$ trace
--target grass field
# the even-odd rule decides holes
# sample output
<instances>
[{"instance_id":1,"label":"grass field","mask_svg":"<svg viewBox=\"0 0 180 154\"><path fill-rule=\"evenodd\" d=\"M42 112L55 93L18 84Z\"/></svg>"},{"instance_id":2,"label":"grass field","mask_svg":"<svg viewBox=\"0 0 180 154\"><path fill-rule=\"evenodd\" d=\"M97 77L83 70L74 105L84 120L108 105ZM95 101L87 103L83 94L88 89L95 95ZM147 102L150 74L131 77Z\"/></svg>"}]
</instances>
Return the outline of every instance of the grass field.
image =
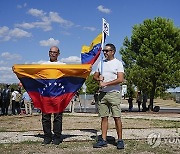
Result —
<instances>
[{"instance_id":1,"label":"grass field","mask_svg":"<svg viewBox=\"0 0 180 154\"><path fill-rule=\"evenodd\" d=\"M180 150L180 139L177 138L161 139L160 144L155 147L153 145L149 144L147 139L132 140L126 139L125 142L125 149L121 150L116 150L116 142L112 138L108 140L108 147L100 149L94 149L93 146L94 141L66 141L62 142L59 146L52 145L52 144L44 146L39 141L37 142L29 141L17 143L8 143L0 144L0 153L5 154L37 154L41 153L52 154L60 153L65 154L108 154L125 153L129 154L133 153L137 154L141 153L150 154L179 154ZM41 121L41 115L36 115L34 116L14 116L0 117L1 124L0 127L0 132L19 131L25 131L42 130ZM93 129L100 130L100 118L97 116L77 116L69 114L64 114L63 119L63 130L89 129ZM146 129L157 128L177 128L177 132L180 127L179 121L163 120L147 120L142 118L140 119L134 119L122 118L123 125L123 129L138 129L142 128ZM158 114L153 114L148 113L149 116L169 116L178 117L178 114L170 114L164 115ZM114 121L110 119L109 122L109 129L115 129L114 125ZM123 113L123 118L127 114L131 113ZM139 115L143 113L136 113ZM133 113L135 117L137 115Z\"/></svg>"},{"instance_id":2,"label":"grass field","mask_svg":"<svg viewBox=\"0 0 180 154\"><path fill-rule=\"evenodd\" d=\"M145 153L146 154L179 154L180 149L179 147L179 143L166 143L160 142L162 143L158 147L152 148L153 147L146 142L148 141L142 140L125 140L125 149L121 150L117 150L115 145L112 143L108 144L108 147L99 149L96 149L92 148L92 146L94 142L64 142L58 146L51 145L41 146L43 145L39 142L26 142L15 144L0 144L0 153L7 154L37 154L41 153L52 154L80 154L116 154L120 153L133 154Z\"/></svg>"}]
</instances>

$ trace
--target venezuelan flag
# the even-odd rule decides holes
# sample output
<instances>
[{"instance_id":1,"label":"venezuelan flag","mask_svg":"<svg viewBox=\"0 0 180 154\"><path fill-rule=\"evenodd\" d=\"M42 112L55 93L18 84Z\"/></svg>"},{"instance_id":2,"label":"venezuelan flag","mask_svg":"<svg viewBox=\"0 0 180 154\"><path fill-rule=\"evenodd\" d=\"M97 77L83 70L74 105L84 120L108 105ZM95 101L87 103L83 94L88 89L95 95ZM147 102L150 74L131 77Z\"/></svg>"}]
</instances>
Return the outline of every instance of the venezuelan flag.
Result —
<instances>
[{"instance_id":1,"label":"venezuelan flag","mask_svg":"<svg viewBox=\"0 0 180 154\"><path fill-rule=\"evenodd\" d=\"M81 63L84 64L91 64L93 65L99 56L101 51L102 35L102 33L100 33L92 42L90 46L82 46L81 55Z\"/></svg>"},{"instance_id":2,"label":"venezuelan flag","mask_svg":"<svg viewBox=\"0 0 180 154\"><path fill-rule=\"evenodd\" d=\"M28 64L20 65L16 64L13 66L13 70L21 82L23 86L30 96L33 102L35 107L41 109L42 112L47 113L54 113L63 112L76 92L80 89L89 74L91 70L91 65L89 64L76 64L78 65L60 64Z\"/></svg>"}]
</instances>

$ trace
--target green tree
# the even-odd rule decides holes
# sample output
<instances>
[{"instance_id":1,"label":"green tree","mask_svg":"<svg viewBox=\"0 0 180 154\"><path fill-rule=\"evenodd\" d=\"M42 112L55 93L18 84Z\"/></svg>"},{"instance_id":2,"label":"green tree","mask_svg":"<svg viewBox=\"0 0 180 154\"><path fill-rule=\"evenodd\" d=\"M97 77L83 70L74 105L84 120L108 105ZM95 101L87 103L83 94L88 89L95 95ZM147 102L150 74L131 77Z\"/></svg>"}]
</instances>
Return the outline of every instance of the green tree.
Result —
<instances>
[{"instance_id":1,"label":"green tree","mask_svg":"<svg viewBox=\"0 0 180 154\"><path fill-rule=\"evenodd\" d=\"M180 67L179 63L180 59L180 29L174 26L174 24L171 20L159 17L157 17L152 20L150 19L145 20L142 24L136 25L133 28L132 35L129 40L127 36L124 41L123 46L120 50L121 55L125 65L125 72L127 81L137 86L139 90L143 91L149 94L150 98L150 107L153 111L153 103L154 97L167 89L171 87L176 87L180 85Z\"/></svg>"},{"instance_id":2,"label":"green tree","mask_svg":"<svg viewBox=\"0 0 180 154\"><path fill-rule=\"evenodd\" d=\"M97 91L99 87L98 83L94 80L93 79L93 74L91 74L91 76L90 74L85 82L86 86L87 86L86 93L89 94L93 94Z\"/></svg>"}]
</instances>

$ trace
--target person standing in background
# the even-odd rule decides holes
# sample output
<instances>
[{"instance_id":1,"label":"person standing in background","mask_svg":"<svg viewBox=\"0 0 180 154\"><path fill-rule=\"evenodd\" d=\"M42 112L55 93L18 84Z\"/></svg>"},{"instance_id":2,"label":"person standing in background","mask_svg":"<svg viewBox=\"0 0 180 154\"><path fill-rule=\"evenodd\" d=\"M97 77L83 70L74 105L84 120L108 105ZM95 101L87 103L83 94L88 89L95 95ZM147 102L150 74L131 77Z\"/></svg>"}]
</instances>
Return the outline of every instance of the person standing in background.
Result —
<instances>
[{"instance_id":1,"label":"person standing in background","mask_svg":"<svg viewBox=\"0 0 180 154\"><path fill-rule=\"evenodd\" d=\"M128 97L129 110L127 111L131 112L133 108L133 93L134 92L130 91L129 98Z\"/></svg>"},{"instance_id":2,"label":"person standing in background","mask_svg":"<svg viewBox=\"0 0 180 154\"><path fill-rule=\"evenodd\" d=\"M16 115L16 114L20 115L21 113L20 103L21 97L20 98L21 95L19 91L18 90L14 90L13 88L11 89L12 95L11 93L12 107L12 115Z\"/></svg>"},{"instance_id":3,"label":"person standing in background","mask_svg":"<svg viewBox=\"0 0 180 154\"><path fill-rule=\"evenodd\" d=\"M32 115L32 106L31 102L32 102L30 97L28 93L27 92L26 90L23 94L22 99L24 100L25 112L27 116L28 114Z\"/></svg>"},{"instance_id":4,"label":"person standing in background","mask_svg":"<svg viewBox=\"0 0 180 154\"><path fill-rule=\"evenodd\" d=\"M0 109L2 107L2 89L0 88ZM2 111L1 111L2 112ZM2 113L1 113L2 114Z\"/></svg>"},{"instance_id":5,"label":"person standing in background","mask_svg":"<svg viewBox=\"0 0 180 154\"><path fill-rule=\"evenodd\" d=\"M8 84L7 83L5 87L2 91L2 108L1 106L2 110L2 115L8 115L8 109L10 104L10 100L11 94L9 87L11 86Z\"/></svg>"}]
</instances>

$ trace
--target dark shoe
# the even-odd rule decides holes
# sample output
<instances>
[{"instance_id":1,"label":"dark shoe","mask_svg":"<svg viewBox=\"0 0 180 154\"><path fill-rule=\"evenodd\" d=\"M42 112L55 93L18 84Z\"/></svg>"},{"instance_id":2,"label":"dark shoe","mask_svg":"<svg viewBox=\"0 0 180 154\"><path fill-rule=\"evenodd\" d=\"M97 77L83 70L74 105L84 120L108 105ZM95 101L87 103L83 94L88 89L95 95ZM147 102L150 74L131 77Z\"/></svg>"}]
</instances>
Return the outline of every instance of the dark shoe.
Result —
<instances>
[{"instance_id":1,"label":"dark shoe","mask_svg":"<svg viewBox=\"0 0 180 154\"><path fill-rule=\"evenodd\" d=\"M61 142L62 141L58 138L55 138L53 141L54 146L55 145L59 145Z\"/></svg>"},{"instance_id":2,"label":"dark shoe","mask_svg":"<svg viewBox=\"0 0 180 154\"><path fill-rule=\"evenodd\" d=\"M106 141L102 139L100 140L95 144L94 143L93 148L98 148L107 147L107 141Z\"/></svg>"},{"instance_id":3,"label":"dark shoe","mask_svg":"<svg viewBox=\"0 0 180 154\"><path fill-rule=\"evenodd\" d=\"M50 144L52 140L51 138L44 138L44 140L42 144L47 145L45 144Z\"/></svg>"},{"instance_id":4,"label":"dark shoe","mask_svg":"<svg viewBox=\"0 0 180 154\"><path fill-rule=\"evenodd\" d=\"M124 141L122 140L118 140L117 143L117 149L124 149Z\"/></svg>"}]
</instances>

